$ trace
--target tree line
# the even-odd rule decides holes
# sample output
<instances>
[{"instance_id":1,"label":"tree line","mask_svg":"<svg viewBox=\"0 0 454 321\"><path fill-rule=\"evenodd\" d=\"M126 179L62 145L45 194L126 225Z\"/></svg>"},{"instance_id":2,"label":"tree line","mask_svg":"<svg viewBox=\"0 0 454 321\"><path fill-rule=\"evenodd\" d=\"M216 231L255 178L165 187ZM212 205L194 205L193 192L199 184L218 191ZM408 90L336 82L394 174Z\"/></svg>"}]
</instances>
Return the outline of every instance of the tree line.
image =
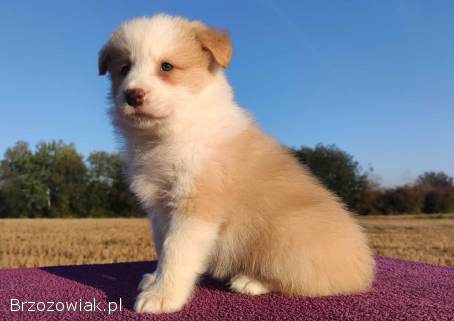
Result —
<instances>
[{"instance_id":1,"label":"tree line","mask_svg":"<svg viewBox=\"0 0 454 321\"><path fill-rule=\"evenodd\" d=\"M11 217L121 217L144 216L136 198L129 190L123 174L119 154L100 151L94 151L85 158L78 152L73 144L67 144L61 141L40 142L33 151L27 143L19 141L12 147L7 149L0 163L0 218ZM437 213L454 212L454 191L453 178L442 172L423 172L413 183L391 188L383 188L374 180L372 167L364 171L351 155L335 146L320 144L314 147L289 148L289 151L343 201L349 209L361 214Z\"/></svg>"},{"instance_id":2,"label":"tree line","mask_svg":"<svg viewBox=\"0 0 454 321\"><path fill-rule=\"evenodd\" d=\"M388 188L380 186L373 177L373 168L363 170L351 155L333 145L327 146L320 144L313 148L303 147L297 150L291 149L295 156L315 174L324 185L336 193L345 203L347 207L359 214L418 214L447 213L454 212L454 189L453 178L442 172L427 172L420 174L414 182L396 187Z\"/></svg>"},{"instance_id":3,"label":"tree line","mask_svg":"<svg viewBox=\"0 0 454 321\"><path fill-rule=\"evenodd\" d=\"M40 142L33 153L26 142L17 142L14 147L7 149L3 159L0 164L0 217L69 217L140 216L142 213L134 196L130 192L122 174L120 158L117 154L100 151L92 152L86 159L78 152L73 144L66 144L62 141Z\"/></svg>"}]
</instances>

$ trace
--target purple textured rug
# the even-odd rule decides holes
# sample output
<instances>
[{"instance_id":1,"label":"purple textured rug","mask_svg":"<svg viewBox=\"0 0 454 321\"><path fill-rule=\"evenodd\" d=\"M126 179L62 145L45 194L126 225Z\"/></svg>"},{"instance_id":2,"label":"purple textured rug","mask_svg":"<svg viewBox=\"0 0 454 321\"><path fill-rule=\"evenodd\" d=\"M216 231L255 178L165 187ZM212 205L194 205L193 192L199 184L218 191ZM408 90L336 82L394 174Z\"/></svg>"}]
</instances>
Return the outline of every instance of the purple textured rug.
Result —
<instances>
[{"instance_id":1,"label":"purple textured rug","mask_svg":"<svg viewBox=\"0 0 454 321\"><path fill-rule=\"evenodd\" d=\"M131 310L136 292L136 287L143 273L154 271L155 262L148 262L22 269L10 269L0 270L0 320L158 320L355 320L454 320L454 268L442 267L381 257L377 257L378 272L373 289L368 294L319 298L289 297L276 294L269 294L255 297L229 292L225 286L208 279L202 280L191 302L181 312L165 315L136 314ZM121 299L122 311L117 310ZM55 310L42 312L38 310ZM109 315L109 301L111 310Z\"/></svg>"}]
</instances>

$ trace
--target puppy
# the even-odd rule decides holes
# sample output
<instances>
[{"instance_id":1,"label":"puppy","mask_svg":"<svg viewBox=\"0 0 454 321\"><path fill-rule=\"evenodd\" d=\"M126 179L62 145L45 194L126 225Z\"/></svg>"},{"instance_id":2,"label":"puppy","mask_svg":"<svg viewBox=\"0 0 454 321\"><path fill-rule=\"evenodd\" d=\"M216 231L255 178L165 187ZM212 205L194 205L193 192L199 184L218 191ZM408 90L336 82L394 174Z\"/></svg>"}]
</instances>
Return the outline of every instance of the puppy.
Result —
<instances>
[{"instance_id":1,"label":"puppy","mask_svg":"<svg viewBox=\"0 0 454 321\"><path fill-rule=\"evenodd\" d=\"M109 74L111 80L112 116L114 126L124 140L125 163L131 188L149 213L155 245L159 258L157 272L143 276L134 309L138 312L166 313L180 310L188 301L200 274L208 272L216 278L229 281L232 291L254 295L275 292L291 295L322 296L363 292L370 288L374 273L374 262L364 234L352 216L332 193L327 190L276 141L262 132L249 115L235 103L233 92L223 72L231 60L232 46L228 34L205 26L201 22L165 15L129 20L121 26L102 49L99 56L99 74Z\"/></svg>"}]
</instances>

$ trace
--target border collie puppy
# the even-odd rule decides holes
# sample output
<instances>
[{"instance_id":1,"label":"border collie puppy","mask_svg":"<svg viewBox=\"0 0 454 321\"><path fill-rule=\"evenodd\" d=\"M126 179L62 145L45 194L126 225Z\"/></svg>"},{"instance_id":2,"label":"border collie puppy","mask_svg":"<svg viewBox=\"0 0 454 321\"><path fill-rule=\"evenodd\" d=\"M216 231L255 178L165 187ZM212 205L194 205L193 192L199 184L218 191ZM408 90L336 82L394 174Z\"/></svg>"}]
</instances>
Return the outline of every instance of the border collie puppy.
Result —
<instances>
[{"instance_id":1,"label":"border collie puppy","mask_svg":"<svg viewBox=\"0 0 454 321\"><path fill-rule=\"evenodd\" d=\"M284 148L274 139L264 133L247 113L235 102L233 92L223 71L231 61L232 47L228 33L205 26L202 22L162 14L128 21L121 25L102 49L99 56L99 74L108 73L111 79L112 117L114 125L124 142L125 163L131 188L149 213L155 245L159 258L158 268L153 274L145 274L139 286L141 290L134 307L137 312L167 313L180 310L188 301L200 275L207 272L216 278L229 281L232 291L254 295L275 292L291 295L322 296L365 292L370 288L374 275L374 261L363 232L352 216L332 193L325 188Z\"/></svg>"}]
</instances>

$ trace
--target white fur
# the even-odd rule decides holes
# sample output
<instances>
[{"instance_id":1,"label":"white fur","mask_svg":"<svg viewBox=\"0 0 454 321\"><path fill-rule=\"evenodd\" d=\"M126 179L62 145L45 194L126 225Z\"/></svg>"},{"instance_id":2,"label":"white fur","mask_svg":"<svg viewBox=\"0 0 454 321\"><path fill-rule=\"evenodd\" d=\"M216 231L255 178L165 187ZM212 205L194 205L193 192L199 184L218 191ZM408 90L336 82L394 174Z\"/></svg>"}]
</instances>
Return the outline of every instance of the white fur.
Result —
<instances>
[{"instance_id":1,"label":"white fur","mask_svg":"<svg viewBox=\"0 0 454 321\"><path fill-rule=\"evenodd\" d=\"M140 282L138 286L138 290L142 291L149 287L155 282L157 275L156 271L152 273L146 273L142 276L142 280Z\"/></svg>"},{"instance_id":2,"label":"white fur","mask_svg":"<svg viewBox=\"0 0 454 321\"><path fill-rule=\"evenodd\" d=\"M231 289L237 292L252 295L259 295L267 293L271 291L264 285L258 281L251 278L243 274L239 274L232 278L230 285Z\"/></svg>"},{"instance_id":3,"label":"white fur","mask_svg":"<svg viewBox=\"0 0 454 321\"><path fill-rule=\"evenodd\" d=\"M167 313L180 310L187 301L200 274L204 273L206 269L206 264L218 234L218 228L217 224L211 223L191 217L176 214L172 216L168 233L163 244L162 255L159 261L154 283L146 285L140 294L137 299L134 307L135 311L140 312Z\"/></svg>"},{"instance_id":4,"label":"white fur","mask_svg":"<svg viewBox=\"0 0 454 321\"><path fill-rule=\"evenodd\" d=\"M171 190L170 195L161 195L173 199L179 199L191 191L193 179L197 174L203 161L216 151L216 145L244 130L252 122L248 115L236 105L231 94L231 90L222 71L218 71L215 81L206 88L199 94L186 99L186 104L178 107L178 112L173 113L166 121L166 137L160 145L150 149L146 144L150 137L137 135L131 137L130 132L124 134L129 138L126 140L127 164L132 189L143 203L146 208L152 208L159 197L158 193L164 190L163 185L172 182L175 189ZM192 105L198 108L188 108Z\"/></svg>"},{"instance_id":5,"label":"white fur","mask_svg":"<svg viewBox=\"0 0 454 321\"><path fill-rule=\"evenodd\" d=\"M153 241L155 246L155 250L159 258L161 256L163 243L164 243L165 237L168 231L170 222L170 217L169 213L160 207L156 206L149 214L148 216L151 224L152 230Z\"/></svg>"},{"instance_id":6,"label":"white fur","mask_svg":"<svg viewBox=\"0 0 454 321\"><path fill-rule=\"evenodd\" d=\"M125 140L124 149L130 186L145 208L153 212L150 216L156 250L160 258L157 273L145 275L139 287L144 291L138 296L134 309L139 312L169 312L178 310L187 301L198 275L204 272L205 262L217 234L217 226L193 219L184 218L181 213L168 211L158 206L159 199L175 200L175 204L191 192L193 186L194 178L200 170L200 164L216 151L216 144L228 139L245 129L251 121L248 115L234 103L231 89L221 68L214 71L213 80L204 89L196 94L183 86L171 86L158 78L153 62L157 63L162 56L177 45L177 38L183 19L162 15L151 18L141 18L126 22L111 38L118 42L128 42L124 45L132 52L133 66L123 81L113 92L114 105L111 112L116 124ZM124 117L135 113L134 109L126 103L123 94L124 90L137 87L143 88L147 93L152 92L144 107L149 114L167 117L163 120L142 121L138 124L131 125ZM159 146L150 146L149 142L155 139L156 130L150 130L157 126L162 129ZM167 206L172 206L172 202L167 201Z\"/></svg>"}]
</instances>

